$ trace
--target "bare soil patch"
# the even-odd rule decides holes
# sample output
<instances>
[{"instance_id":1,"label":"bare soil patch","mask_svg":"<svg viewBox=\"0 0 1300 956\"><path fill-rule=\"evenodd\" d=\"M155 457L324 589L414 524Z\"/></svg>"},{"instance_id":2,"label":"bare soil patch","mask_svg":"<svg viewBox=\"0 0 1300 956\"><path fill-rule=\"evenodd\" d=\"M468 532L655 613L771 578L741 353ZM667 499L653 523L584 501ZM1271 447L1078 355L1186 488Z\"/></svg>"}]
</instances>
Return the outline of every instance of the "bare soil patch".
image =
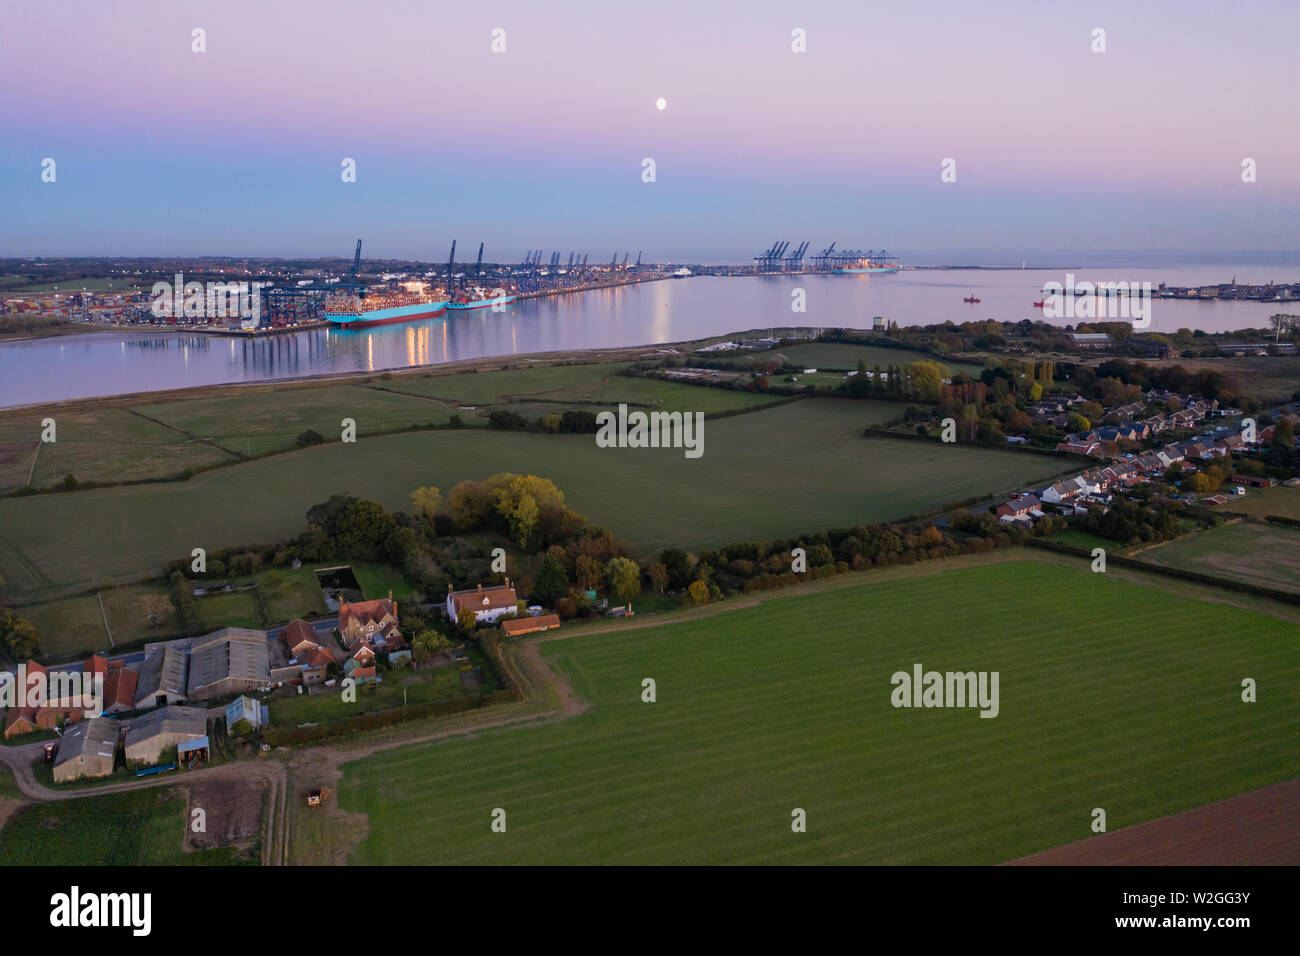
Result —
<instances>
[{"instance_id":1,"label":"bare soil patch","mask_svg":"<svg viewBox=\"0 0 1300 956\"><path fill-rule=\"evenodd\" d=\"M214 777L201 779L186 787L188 794L187 820L193 820L193 809L200 808L205 812L205 832L195 833L187 825L187 849L202 849L235 846L248 848L261 832L267 785L267 780L251 776L237 777Z\"/></svg>"},{"instance_id":2,"label":"bare soil patch","mask_svg":"<svg viewBox=\"0 0 1300 956\"><path fill-rule=\"evenodd\" d=\"M1128 866L1189 866L1300 865L1300 777L1188 811L1073 843L1011 861L1009 865Z\"/></svg>"}]
</instances>

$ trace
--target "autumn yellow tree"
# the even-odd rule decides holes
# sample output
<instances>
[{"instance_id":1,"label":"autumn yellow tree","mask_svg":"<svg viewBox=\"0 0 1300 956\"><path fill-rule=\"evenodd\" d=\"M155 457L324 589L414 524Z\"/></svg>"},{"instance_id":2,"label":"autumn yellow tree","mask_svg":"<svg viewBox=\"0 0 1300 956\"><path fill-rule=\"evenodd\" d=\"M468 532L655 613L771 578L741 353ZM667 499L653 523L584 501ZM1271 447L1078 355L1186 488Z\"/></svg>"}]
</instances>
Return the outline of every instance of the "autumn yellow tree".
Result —
<instances>
[{"instance_id":1,"label":"autumn yellow tree","mask_svg":"<svg viewBox=\"0 0 1300 956\"><path fill-rule=\"evenodd\" d=\"M441 503L442 496L440 490L434 486L424 486L418 488L410 494L410 499L415 509L416 513L431 520Z\"/></svg>"}]
</instances>

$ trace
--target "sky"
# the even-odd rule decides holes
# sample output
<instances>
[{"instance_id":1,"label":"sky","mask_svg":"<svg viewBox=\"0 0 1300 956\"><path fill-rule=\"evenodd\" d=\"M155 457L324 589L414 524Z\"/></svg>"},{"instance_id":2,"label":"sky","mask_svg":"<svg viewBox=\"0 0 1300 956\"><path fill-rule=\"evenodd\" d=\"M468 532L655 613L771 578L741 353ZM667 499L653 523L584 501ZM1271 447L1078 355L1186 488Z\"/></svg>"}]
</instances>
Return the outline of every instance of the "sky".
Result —
<instances>
[{"instance_id":1,"label":"sky","mask_svg":"<svg viewBox=\"0 0 1300 956\"><path fill-rule=\"evenodd\" d=\"M0 25L0 255L217 255L350 256L356 237L365 238L365 256L444 260L453 238L461 260L486 242L486 260L514 261L530 248L587 252L594 262L641 249L647 261L742 261L781 239L822 247L924 250L1300 250L1300 89L1293 72L1300 4L1292 2L864 2L491 2L192 0L4 0ZM356 182L342 181L345 158L356 160ZM955 182L940 181L946 159L955 160ZM492 51L494 30L504 30L505 52ZM42 181L44 160L54 159L54 182ZM654 159L654 182L642 181L645 159ZM1242 182L1246 159L1254 160L1255 182ZM805 53L793 50L795 30L804 31Z\"/></svg>"}]
</instances>

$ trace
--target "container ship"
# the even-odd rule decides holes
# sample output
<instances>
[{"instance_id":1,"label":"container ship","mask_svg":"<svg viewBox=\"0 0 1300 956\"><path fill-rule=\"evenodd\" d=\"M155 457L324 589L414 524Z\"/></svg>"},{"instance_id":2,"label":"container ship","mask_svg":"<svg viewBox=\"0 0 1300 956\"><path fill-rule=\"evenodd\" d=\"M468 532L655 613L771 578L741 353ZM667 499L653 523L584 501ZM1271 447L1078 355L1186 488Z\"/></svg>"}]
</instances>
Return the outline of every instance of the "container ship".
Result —
<instances>
[{"instance_id":1,"label":"container ship","mask_svg":"<svg viewBox=\"0 0 1300 956\"><path fill-rule=\"evenodd\" d=\"M448 307L446 298L415 293L382 293L373 295L343 294L326 297L324 312L328 321L339 328L352 329L423 320L443 315Z\"/></svg>"},{"instance_id":2,"label":"container ship","mask_svg":"<svg viewBox=\"0 0 1300 956\"><path fill-rule=\"evenodd\" d=\"M457 295L445 304L448 311L466 310L491 307L499 304L503 306L515 302L518 298L518 294L501 292L495 295L488 295L481 289L475 288L473 296L462 294Z\"/></svg>"},{"instance_id":3,"label":"container ship","mask_svg":"<svg viewBox=\"0 0 1300 956\"><path fill-rule=\"evenodd\" d=\"M897 273L900 269L900 265L896 257L884 254L876 255L869 254L854 261L847 262L833 269L833 274L868 274Z\"/></svg>"}]
</instances>

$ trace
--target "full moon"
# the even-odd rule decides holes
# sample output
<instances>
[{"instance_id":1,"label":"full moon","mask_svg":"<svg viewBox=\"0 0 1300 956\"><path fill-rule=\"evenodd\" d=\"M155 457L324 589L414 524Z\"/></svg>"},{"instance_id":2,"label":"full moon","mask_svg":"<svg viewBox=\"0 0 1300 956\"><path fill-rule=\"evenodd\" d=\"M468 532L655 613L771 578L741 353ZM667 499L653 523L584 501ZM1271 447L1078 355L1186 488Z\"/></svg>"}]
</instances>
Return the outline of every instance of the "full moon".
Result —
<instances>
[{"instance_id":1,"label":"full moon","mask_svg":"<svg viewBox=\"0 0 1300 956\"><path fill-rule=\"evenodd\" d=\"M662 110L666 109L666 99L661 97L657 99L656 104L657 109Z\"/></svg>"}]
</instances>

